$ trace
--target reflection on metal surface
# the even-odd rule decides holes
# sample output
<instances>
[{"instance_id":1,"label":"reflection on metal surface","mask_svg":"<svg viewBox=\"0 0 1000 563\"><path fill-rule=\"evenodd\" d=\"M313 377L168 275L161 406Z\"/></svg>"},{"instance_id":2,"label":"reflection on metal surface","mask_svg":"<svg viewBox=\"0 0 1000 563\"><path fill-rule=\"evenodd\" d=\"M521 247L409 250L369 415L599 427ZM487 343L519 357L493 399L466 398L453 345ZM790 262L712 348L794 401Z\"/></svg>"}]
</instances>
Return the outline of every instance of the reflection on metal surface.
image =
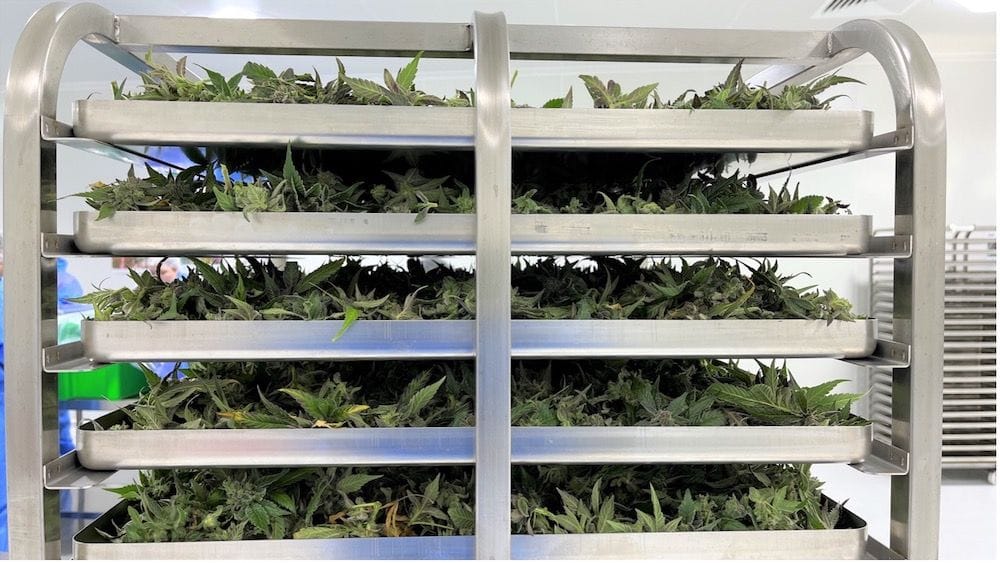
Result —
<instances>
[{"instance_id":1,"label":"reflection on metal surface","mask_svg":"<svg viewBox=\"0 0 1000 563\"><path fill-rule=\"evenodd\" d=\"M457 320L358 321L334 343L333 336L340 330L343 321L82 321L82 348L74 348L87 360L98 363L153 361L212 361L425 359L472 358L475 354L475 321ZM875 320L836 321L786 319L778 320L513 320L511 357L522 359L569 358L699 358L809 357L858 358L869 356L875 347ZM78 357L60 357L60 363L46 366L54 371L61 365L77 367ZM55 346L49 353L64 351Z\"/></svg>"},{"instance_id":2,"label":"reflection on metal surface","mask_svg":"<svg viewBox=\"0 0 1000 563\"><path fill-rule=\"evenodd\" d=\"M864 556L867 537L867 523L844 509L840 529L815 530L582 534L513 535L510 546L512 559L792 559L860 559ZM124 501L82 530L74 539L74 558L79 559L134 560L151 559L365 559L470 559L474 557L473 536L379 538L356 538L325 540L265 540L163 543L112 543L98 531L110 529L123 517L126 506Z\"/></svg>"},{"instance_id":3,"label":"reflection on metal surface","mask_svg":"<svg viewBox=\"0 0 1000 563\"><path fill-rule=\"evenodd\" d=\"M476 11L474 15L473 38L476 71L475 90L476 96L474 141L475 155L476 215L476 315L473 346L476 363L475 406L475 555L477 559L509 559L511 555L510 521L511 461L511 372L512 337L511 316L511 219L512 187L511 110L508 32L505 16L501 13L484 13Z\"/></svg>"},{"instance_id":4,"label":"reflection on metal surface","mask_svg":"<svg viewBox=\"0 0 1000 563\"><path fill-rule=\"evenodd\" d=\"M431 214L418 224L414 214L318 213L257 213L248 217L238 212L125 212L97 221L97 212L76 212L73 240L54 239L49 252L74 252L71 241L81 252L132 256L191 255L200 256L223 253L296 254L474 254L475 250L475 215ZM909 246L894 237L871 237L871 216L849 215L571 215L511 215L511 252L528 255L563 254L609 255L616 254L695 254L741 256L848 256L877 252L881 255L906 255ZM162 236L163 232L173 233L168 240Z\"/></svg>"},{"instance_id":5,"label":"reflection on metal surface","mask_svg":"<svg viewBox=\"0 0 1000 563\"><path fill-rule=\"evenodd\" d=\"M477 110L473 108L274 104L79 100L75 104L73 132L77 137L118 145L226 145L348 147L434 147L473 148ZM866 149L872 141L872 116L871 112L835 110L822 111L742 110L691 111L687 110L576 109L562 112L536 108L510 108L511 143L514 149L572 149L743 152L786 152L853 151Z\"/></svg>"},{"instance_id":6,"label":"reflection on metal surface","mask_svg":"<svg viewBox=\"0 0 1000 563\"><path fill-rule=\"evenodd\" d=\"M123 411L114 411L82 426L78 434L78 455L81 465L96 470L213 466L222 467L466 465L474 463L473 428L360 428L331 431L316 429L106 430L127 418ZM512 427L512 463L526 465L551 464L734 463L860 463L870 458L872 443L872 426L784 427Z\"/></svg>"}]
</instances>

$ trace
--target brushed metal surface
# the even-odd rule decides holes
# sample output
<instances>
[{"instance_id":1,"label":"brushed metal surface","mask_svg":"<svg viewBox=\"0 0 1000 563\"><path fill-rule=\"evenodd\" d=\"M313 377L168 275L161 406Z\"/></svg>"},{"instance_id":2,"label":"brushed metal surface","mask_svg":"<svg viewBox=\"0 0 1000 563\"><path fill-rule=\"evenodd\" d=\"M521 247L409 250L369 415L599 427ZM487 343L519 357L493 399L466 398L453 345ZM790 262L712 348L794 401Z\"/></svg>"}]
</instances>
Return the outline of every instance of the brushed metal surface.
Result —
<instances>
[{"instance_id":1,"label":"brushed metal surface","mask_svg":"<svg viewBox=\"0 0 1000 563\"><path fill-rule=\"evenodd\" d=\"M367 428L337 429L106 430L128 418L120 409L81 426L77 434L77 456L82 466L92 470L109 470L194 467L377 466L432 465L468 465L474 463L473 428ZM511 463L527 465L539 464L744 463L859 463L866 460L871 452L872 430L869 426L784 427L512 427Z\"/></svg>"},{"instance_id":2,"label":"brushed metal surface","mask_svg":"<svg viewBox=\"0 0 1000 563\"><path fill-rule=\"evenodd\" d=\"M128 15L117 15L116 42L124 48L146 51L150 45L171 52L204 53L287 54L393 56L412 56L421 51L428 57L472 57L472 48L469 25L460 23L352 21L330 21L311 19L253 19L197 17Z\"/></svg>"},{"instance_id":3,"label":"brushed metal surface","mask_svg":"<svg viewBox=\"0 0 1000 563\"><path fill-rule=\"evenodd\" d=\"M534 60L598 60L719 63L784 61L790 59L803 62L824 60L829 57L828 32L816 31L690 29L680 28L665 29L637 27L619 28L595 26L509 25L511 58Z\"/></svg>"},{"instance_id":4,"label":"brushed metal surface","mask_svg":"<svg viewBox=\"0 0 1000 563\"><path fill-rule=\"evenodd\" d=\"M150 361L311 360L327 359L356 360L423 358L472 358L475 350L475 321L462 320L400 321L361 320L357 322L334 343L331 338L341 329L342 321L82 321L82 354L90 361L104 363ZM811 320L511 320L513 358L695 358L812 357L853 358L869 356L875 347L875 320L818 322Z\"/></svg>"},{"instance_id":5,"label":"brushed metal surface","mask_svg":"<svg viewBox=\"0 0 1000 563\"><path fill-rule=\"evenodd\" d=\"M476 312L474 339L476 381L475 388L475 547L476 559L510 559L511 423L511 211L512 185L511 108L508 33L504 13L485 13L477 11L473 17L473 45L476 71L475 88L476 99L474 136L476 200L475 256Z\"/></svg>"},{"instance_id":6,"label":"brushed metal surface","mask_svg":"<svg viewBox=\"0 0 1000 563\"><path fill-rule=\"evenodd\" d=\"M640 149L645 150L802 152L862 150L872 143L872 116L870 112L858 111L709 110L575 109L568 111L534 108L512 109L512 134L514 147L524 149Z\"/></svg>"},{"instance_id":7,"label":"brushed metal surface","mask_svg":"<svg viewBox=\"0 0 1000 563\"><path fill-rule=\"evenodd\" d=\"M274 104L137 101L79 100L74 104L73 129L75 136L123 145L162 145L185 144L208 145L283 145L290 143L299 146L416 147L450 147L471 148L475 117L475 108Z\"/></svg>"},{"instance_id":8,"label":"brushed metal surface","mask_svg":"<svg viewBox=\"0 0 1000 563\"><path fill-rule=\"evenodd\" d=\"M925 44L912 29L896 21L855 20L841 25L831 33L831 52L859 50L870 53L883 68L893 94L897 131L912 128L913 147L895 154L894 218L893 233L912 236L912 256L894 261L893 340L912 346L909 366L895 370L892 385L892 445L910 453L909 473L890 477L890 550L912 559L936 559L940 529L940 504L942 413L942 349L944 308L944 248L947 142L945 111L940 78L934 62Z\"/></svg>"},{"instance_id":9,"label":"brushed metal surface","mask_svg":"<svg viewBox=\"0 0 1000 563\"><path fill-rule=\"evenodd\" d=\"M124 48L143 51L152 44L171 52L396 56L411 56L420 50L428 57L472 57L473 47L468 25L458 23L344 21L210 18L119 15L116 41ZM600 60L719 63L785 61L819 64L830 56L827 31L746 30L742 29L670 29L631 27L524 25L509 25L510 46L509 51L511 59L554 60Z\"/></svg>"},{"instance_id":10,"label":"brushed metal surface","mask_svg":"<svg viewBox=\"0 0 1000 563\"><path fill-rule=\"evenodd\" d=\"M42 374L41 350L57 342L57 277L55 261L41 256L42 234L54 234L57 229L57 146L41 139L40 130L43 118L55 119L62 73L72 48L84 38L112 38L114 33L112 13L95 4L51 3L38 10L24 26L11 55L5 90L3 149L4 278L5 366L6 419L7 503L5 513L8 525L10 556L15 559L59 558L60 515L58 493L44 489L44 465L59 458L57 380ZM136 62L132 55L108 43L103 51L122 63Z\"/></svg>"},{"instance_id":11,"label":"brushed metal surface","mask_svg":"<svg viewBox=\"0 0 1000 563\"><path fill-rule=\"evenodd\" d=\"M995 282L996 250L995 226L950 226L944 236L946 270L958 271L955 277L945 277L944 296L946 318L943 332L942 429L941 464L943 468L995 468L996 450L996 378L982 375L996 371ZM884 259L872 260L870 301L879 313L880 331L892 333L894 311L892 262ZM875 431L881 436L891 436L895 422L892 417L893 391L893 374L884 370L871 370L868 380L873 383L867 406L871 414L877 415ZM956 324L947 315L960 312L964 318L962 324ZM973 279L960 277L963 271L987 275Z\"/></svg>"},{"instance_id":12,"label":"brushed metal surface","mask_svg":"<svg viewBox=\"0 0 1000 563\"><path fill-rule=\"evenodd\" d=\"M77 212L74 216L74 242L79 250L89 253L140 256L228 253L297 254L469 254L475 253L475 215L431 214L418 224L414 214L314 213L259 213L248 216L238 212L124 212L98 221L96 212ZM516 254L681 254L777 256L846 256L868 253L871 239L871 216L856 215L832 216L782 215L597 215L512 215L511 220L511 251ZM172 233L169 239L162 237L164 232Z\"/></svg>"},{"instance_id":13,"label":"brushed metal surface","mask_svg":"<svg viewBox=\"0 0 1000 563\"><path fill-rule=\"evenodd\" d=\"M843 508L845 528L826 530L581 534L515 535L511 536L511 559L772 559L776 560L827 559L859 559L863 557L867 538L867 523ZM380 538L355 538L324 540L267 540L155 543L112 543L97 531L106 529L123 516L126 505L124 501L100 517L77 534L74 539L74 559L132 560L155 559L297 559L308 560L335 559L472 559L474 555L473 536Z\"/></svg>"},{"instance_id":14,"label":"brushed metal surface","mask_svg":"<svg viewBox=\"0 0 1000 563\"><path fill-rule=\"evenodd\" d=\"M74 136L119 145L274 145L364 147L416 147L473 148L476 108L235 103L231 102L174 102L115 100L79 100L74 103L73 128ZM871 111L702 110L574 109L568 112L537 108L514 108L510 110L511 143L514 149L572 149L689 151L693 150L783 152L852 151L867 149L873 140Z\"/></svg>"}]
</instances>

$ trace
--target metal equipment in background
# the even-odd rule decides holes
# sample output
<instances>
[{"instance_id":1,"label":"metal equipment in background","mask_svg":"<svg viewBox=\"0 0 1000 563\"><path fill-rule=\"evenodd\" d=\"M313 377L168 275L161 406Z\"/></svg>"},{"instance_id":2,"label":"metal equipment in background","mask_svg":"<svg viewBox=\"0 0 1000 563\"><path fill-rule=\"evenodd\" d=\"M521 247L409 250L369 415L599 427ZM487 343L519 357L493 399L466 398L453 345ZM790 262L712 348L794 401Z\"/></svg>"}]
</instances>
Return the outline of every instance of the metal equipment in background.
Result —
<instances>
[{"instance_id":1,"label":"metal equipment in background","mask_svg":"<svg viewBox=\"0 0 1000 563\"><path fill-rule=\"evenodd\" d=\"M997 243L995 226L951 226L945 235L945 304L943 350L943 421L942 470L983 470L994 484L997 462L996 322ZM877 319L880 338L891 338L893 300L892 261L871 259L871 315ZM883 368L873 368L870 374L869 419L873 421L877 436L890 436L892 423L891 410L892 400L891 373Z\"/></svg>"},{"instance_id":2,"label":"metal equipment in background","mask_svg":"<svg viewBox=\"0 0 1000 563\"><path fill-rule=\"evenodd\" d=\"M202 431L217 456L198 458L201 466L227 467L257 465L265 442L270 462L294 465L307 441L321 439L316 449L360 465L383 461L396 444L424 440L405 461L410 465L473 464L477 475L476 536L138 544L112 543L90 526L75 537L75 557L88 558L519 558L852 558L865 554L866 523L847 514L837 530L632 534L510 535L510 464L557 463L594 456L608 463L685 463L838 461L868 472L892 475L890 545L868 541L867 551L880 557L935 558L938 550L942 385L943 243L945 191L944 109L937 69L921 39L900 22L856 20L828 31L712 30L507 25L502 15L475 15L472 24L257 19L253 20L116 15L94 4L53 4L30 19L13 54L7 93L4 142L7 322L20 330L7 332L7 413L12 557L59 558L58 489L99 486L118 468L172 467L179 443L132 439L126 430L118 444L87 434L78 451L59 458L56 435L56 386L51 373L128 353L135 360L159 360L208 352L197 348L213 341L235 359L273 359L291 351L313 359L343 359L343 354L477 358L476 428L391 428L387 447L366 428L332 432ZM480 272L491 272L495 288L480 287L476 322L442 321L420 338L463 333L462 339L438 339L430 349L415 345L410 321L358 321L341 342L276 341L275 321L196 321L200 342L156 341L152 331L178 330L155 322L131 332L114 322L87 322L80 343L56 345L54 257L62 255L206 255L365 252L474 254ZM228 241L237 214L168 212L147 215L123 211L98 224L90 214L77 215L74 234L56 233L56 145L145 162L144 145L238 144L257 146L442 148L475 150L480 203L475 216L432 216L413 233L410 225L388 234L379 227L409 220L369 214L362 223L348 214L239 218L240 241ZM738 356L841 358L862 365L892 368L892 434L873 441L868 428L850 433L855 446L815 453L801 444L829 439L829 428L719 428L706 435L698 428L569 428L555 448L542 429L510 428L509 361L511 357L595 356L730 357L738 340L749 344ZM512 252L555 255L616 253L709 254L721 256L886 257L895 271L894 340L877 340L870 323L816 323L794 331L783 320L751 327L750 321L688 321L622 321L622 326L574 324L538 326L511 322L502 283ZM506 217L510 204L510 151L523 150L617 150L781 153L778 171L895 153L896 173L892 188L895 195L893 236L871 236L869 218L760 218L751 226L743 216L610 216ZM56 111L61 72L71 49L82 40L135 72L147 69L142 54L167 52L450 57L475 59L476 108L446 108L80 100L71 123L58 122ZM848 111L540 109L511 108L508 89L510 59L769 64L750 81L777 89L822 75L868 52L885 71L897 106L893 130L874 135L871 112ZM593 329L616 335L600 350L573 339ZM238 329L258 335L231 346L224 339ZM178 221L174 229L147 229L155 221ZM107 525L111 512L94 524Z\"/></svg>"}]
</instances>

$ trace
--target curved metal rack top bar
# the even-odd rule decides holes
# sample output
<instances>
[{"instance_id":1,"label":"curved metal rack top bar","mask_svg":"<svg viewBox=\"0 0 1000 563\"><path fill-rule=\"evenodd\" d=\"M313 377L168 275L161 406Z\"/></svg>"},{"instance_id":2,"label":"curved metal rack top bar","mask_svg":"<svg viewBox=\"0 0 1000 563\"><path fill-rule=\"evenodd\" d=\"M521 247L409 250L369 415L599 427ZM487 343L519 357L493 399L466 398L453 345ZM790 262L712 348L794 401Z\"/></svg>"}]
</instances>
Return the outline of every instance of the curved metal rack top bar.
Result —
<instances>
[{"instance_id":1,"label":"curved metal rack top bar","mask_svg":"<svg viewBox=\"0 0 1000 563\"><path fill-rule=\"evenodd\" d=\"M892 380L892 415L893 421L892 444L909 452L912 460L907 474L891 477L890 549L906 558L924 559L938 557L941 467L943 351L938 344L943 338L944 294L944 243L940 233L945 230L946 142L944 106L939 75L928 50L913 30L897 22L854 21L838 27L831 36L833 50L872 54L884 69L894 94L897 130L912 129L913 147L896 155L895 213L894 234L912 236L913 255L894 261L893 339L911 346L910 366L894 370Z\"/></svg>"},{"instance_id":2,"label":"curved metal rack top bar","mask_svg":"<svg viewBox=\"0 0 1000 563\"><path fill-rule=\"evenodd\" d=\"M597 27L506 26L501 15L476 15L475 24L212 19L200 25L191 18L116 15L94 4L54 4L41 9L27 24L14 53L8 82L4 149L6 248L6 323L25 329L7 332L7 396L17 397L7 408L11 546L15 558L58 558L58 498L44 487L43 465L57 458L56 380L43 374L42 350L55 344L55 266L44 254L43 237L55 235L55 145L41 134L54 123L58 87L69 50L82 39L130 69L141 71L147 66L136 54L147 51L284 54L409 55L422 50L426 56L476 58L477 109L475 135L477 182L495 187L476 216L478 270L491 276L476 277L481 297L477 318L477 407L477 446L499 440L501 447L477 448L477 557L510 556L508 507L497 488L509 490L510 450L508 357L510 349L509 288L510 215L487 210L509 209L511 128L507 82L509 59L661 61L666 62L779 62L751 80L778 88L814 77L867 52L873 54L888 75L897 108L897 130L888 134L903 147L897 156L895 234L912 237L912 252L895 260L894 340L913 349L910 363L893 371L893 445L911 454L910 473L892 478L891 551L913 559L937 556L941 420L942 352L932 344L940 340L943 305L943 249L939 234L944 227L945 131L940 82L929 53L915 32L896 22L854 21L829 32L627 29Z\"/></svg>"},{"instance_id":3,"label":"curved metal rack top bar","mask_svg":"<svg viewBox=\"0 0 1000 563\"><path fill-rule=\"evenodd\" d=\"M59 505L57 493L43 488L43 464L58 457L57 381L41 376L41 363L37 351L56 342L56 271L54 261L42 257L39 233L55 233L56 146L41 139L38 132L42 116L55 117L59 82L69 52L78 42L87 38L113 51L114 19L111 13L95 5L50 5L37 12L24 28L12 58L8 79L4 121L4 150L5 288L5 322L8 327L21 326L21 330L5 331L5 384L7 396L18 397L18 401L10 401L6 409L8 473L8 527L12 557L30 559L59 558ZM113 56L130 67L134 58L125 50Z\"/></svg>"}]
</instances>

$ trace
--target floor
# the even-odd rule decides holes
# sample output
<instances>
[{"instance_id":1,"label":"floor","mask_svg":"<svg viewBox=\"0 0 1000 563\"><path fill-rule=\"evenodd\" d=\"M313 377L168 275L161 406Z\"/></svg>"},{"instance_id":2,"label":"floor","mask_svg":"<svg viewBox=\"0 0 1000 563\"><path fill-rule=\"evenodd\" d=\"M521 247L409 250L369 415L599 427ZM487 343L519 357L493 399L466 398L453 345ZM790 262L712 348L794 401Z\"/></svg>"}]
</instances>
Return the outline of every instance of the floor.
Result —
<instances>
[{"instance_id":1,"label":"floor","mask_svg":"<svg viewBox=\"0 0 1000 563\"><path fill-rule=\"evenodd\" d=\"M943 480L941 494L941 535L939 555L942 560L996 560L998 552L997 543L997 487L987 481L986 472L946 472ZM869 522L869 535L887 544L889 531L889 477L862 474L846 466L828 465L816 465L813 473L827 484L824 488L827 495L838 501L847 500L847 508Z\"/></svg>"}]
</instances>

